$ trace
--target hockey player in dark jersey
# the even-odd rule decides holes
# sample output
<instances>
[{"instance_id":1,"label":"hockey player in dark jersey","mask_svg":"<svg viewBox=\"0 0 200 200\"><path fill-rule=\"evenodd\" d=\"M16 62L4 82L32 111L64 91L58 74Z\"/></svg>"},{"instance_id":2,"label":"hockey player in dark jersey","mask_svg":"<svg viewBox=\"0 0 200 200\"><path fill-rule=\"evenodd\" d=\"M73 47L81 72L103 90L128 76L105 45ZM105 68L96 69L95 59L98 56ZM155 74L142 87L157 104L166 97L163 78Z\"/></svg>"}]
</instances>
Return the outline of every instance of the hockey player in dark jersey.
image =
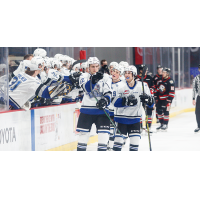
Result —
<instances>
[{"instance_id":1,"label":"hockey player in dark jersey","mask_svg":"<svg viewBox=\"0 0 200 200\"><path fill-rule=\"evenodd\" d=\"M146 84L147 83L148 86L150 90L150 92L153 96L154 91L153 87L154 89L153 78L149 75L147 75L148 69L147 69L145 73L145 75L143 80ZM152 112L155 107L154 105L156 104L153 104L150 106L147 105L147 111L148 119L148 123L149 129L151 128L152 120ZM139 65L139 74L137 75L137 79L135 80L140 81L141 81L142 77L142 75L145 65L141 65L140 67ZM142 117L140 121L141 129L142 127ZM149 132L152 134L152 131ZM146 127L147 129L147 125L146 123Z\"/></svg>"},{"instance_id":2,"label":"hockey player in dark jersey","mask_svg":"<svg viewBox=\"0 0 200 200\"><path fill-rule=\"evenodd\" d=\"M153 78L154 88L154 92L155 100L157 98L156 95L157 95L157 91L156 90L159 82L162 81L162 73L163 67L160 65L158 65L157 68L157 73ZM157 111L157 102L155 102L156 110L156 115L157 123L159 123L159 121Z\"/></svg>"},{"instance_id":3,"label":"hockey player in dark jersey","mask_svg":"<svg viewBox=\"0 0 200 200\"><path fill-rule=\"evenodd\" d=\"M169 112L171 105L172 102L175 95L175 89L174 82L170 77L170 71L172 71L168 68L164 68L166 69L163 69L162 81L158 83L157 90L156 88L157 93L157 97L158 103L157 102L158 113L158 117L160 124L161 125L157 128L157 131L162 130L162 131L166 131L168 127L169 117Z\"/></svg>"}]
</instances>

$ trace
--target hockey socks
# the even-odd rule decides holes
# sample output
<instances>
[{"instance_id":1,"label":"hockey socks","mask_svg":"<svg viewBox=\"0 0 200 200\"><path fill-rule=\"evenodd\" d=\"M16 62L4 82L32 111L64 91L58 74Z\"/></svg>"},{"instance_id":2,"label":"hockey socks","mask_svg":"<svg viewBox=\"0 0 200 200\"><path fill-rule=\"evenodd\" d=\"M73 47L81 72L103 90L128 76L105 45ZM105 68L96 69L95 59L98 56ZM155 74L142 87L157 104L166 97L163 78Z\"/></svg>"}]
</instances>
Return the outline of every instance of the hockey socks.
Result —
<instances>
[{"instance_id":1,"label":"hockey socks","mask_svg":"<svg viewBox=\"0 0 200 200\"><path fill-rule=\"evenodd\" d=\"M122 146L124 142L123 137L122 136L117 134L115 137L113 148L113 151L121 151L122 150Z\"/></svg>"},{"instance_id":2,"label":"hockey socks","mask_svg":"<svg viewBox=\"0 0 200 200\"><path fill-rule=\"evenodd\" d=\"M79 135L77 147L77 151L86 151L87 147L87 145L90 134L89 132L79 132Z\"/></svg>"},{"instance_id":3,"label":"hockey socks","mask_svg":"<svg viewBox=\"0 0 200 200\"><path fill-rule=\"evenodd\" d=\"M77 147L77 151L86 151L87 145L86 143L78 143Z\"/></svg>"},{"instance_id":4,"label":"hockey socks","mask_svg":"<svg viewBox=\"0 0 200 200\"><path fill-rule=\"evenodd\" d=\"M98 131L98 149L96 150L101 151L107 151L107 143L109 138L109 134L107 133L99 133Z\"/></svg>"}]
</instances>

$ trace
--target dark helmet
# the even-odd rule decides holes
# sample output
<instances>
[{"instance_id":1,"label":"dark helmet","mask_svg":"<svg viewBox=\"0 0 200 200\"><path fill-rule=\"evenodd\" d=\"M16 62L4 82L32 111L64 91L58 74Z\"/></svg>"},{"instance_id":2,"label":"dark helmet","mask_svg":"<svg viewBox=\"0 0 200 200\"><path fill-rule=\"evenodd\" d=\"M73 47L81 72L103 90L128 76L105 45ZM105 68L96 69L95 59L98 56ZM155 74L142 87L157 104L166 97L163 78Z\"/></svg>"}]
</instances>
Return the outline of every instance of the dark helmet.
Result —
<instances>
[{"instance_id":1,"label":"dark helmet","mask_svg":"<svg viewBox=\"0 0 200 200\"><path fill-rule=\"evenodd\" d=\"M163 72L166 71L169 75L171 71L171 69L169 68L165 68L164 67Z\"/></svg>"},{"instance_id":2,"label":"dark helmet","mask_svg":"<svg viewBox=\"0 0 200 200\"><path fill-rule=\"evenodd\" d=\"M147 65L143 65L143 64L139 66L139 70L143 70L146 66ZM149 68L146 68L146 72L148 69Z\"/></svg>"},{"instance_id":3,"label":"dark helmet","mask_svg":"<svg viewBox=\"0 0 200 200\"><path fill-rule=\"evenodd\" d=\"M199 69L200 67L200 63L198 67Z\"/></svg>"},{"instance_id":4,"label":"dark helmet","mask_svg":"<svg viewBox=\"0 0 200 200\"><path fill-rule=\"evenodd\" d=\"M157 67L157 71L159 68L164 68L160 65L158 65Z\"/></svg>"}]
</instances>

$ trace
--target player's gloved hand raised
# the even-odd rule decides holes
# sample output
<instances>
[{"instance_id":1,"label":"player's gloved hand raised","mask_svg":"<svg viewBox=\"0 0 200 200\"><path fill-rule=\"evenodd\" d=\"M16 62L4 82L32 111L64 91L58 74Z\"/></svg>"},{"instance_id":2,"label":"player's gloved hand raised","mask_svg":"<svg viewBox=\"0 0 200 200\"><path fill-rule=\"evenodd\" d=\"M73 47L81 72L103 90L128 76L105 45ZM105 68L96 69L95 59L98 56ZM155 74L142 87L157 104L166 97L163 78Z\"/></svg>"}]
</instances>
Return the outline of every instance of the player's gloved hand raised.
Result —
<instances>
[{"instance_id":1,"label":"player's gloved hand raised","mask_svg":"<svg viewBox=\"0 0 200 200\"><path fill-rule=\"evenodd\" d=\"M74 88L75 87L80 88L79 83L79 78L81 74L81 73L76 72L74 73L73 74L69 76L70 81L72 82Z\"/></svg>"},{"instance_id":2,"label":"player's gloved hand raised","mask_svg":"<svg viewBox=\"0 0 200 200\"><path fill-rule=\"evenodd\" d=\"M96 74L92 76L92 84L96 84L97 82L103 78L103 73L101 72L97 72Z\"/></svg>"},{"instance_id":3,"label":"player's gloved hand raised","mask_svg":"<svg viewBox=\"0 0 200 200\"><path fill-rule=\"evenodd\" d=\"M141 100L142 103L147 103L147 102L149 98L149 96L147 94L143 94L139 96Z\"/></svg>"},{"instance_id":4,"label":"player's gloved hand raised","mask_svg":"<svg viewBox=\"0 0 200 200\"><path fill-rule=\"evenodd\" d=\"M107 105L108 107L109 102L108 98L104 97L102 99L98 100L97 104L96 102L96 107L100 109L101 110L105 109L106 107Z\"/></svg>"}]
</instances>

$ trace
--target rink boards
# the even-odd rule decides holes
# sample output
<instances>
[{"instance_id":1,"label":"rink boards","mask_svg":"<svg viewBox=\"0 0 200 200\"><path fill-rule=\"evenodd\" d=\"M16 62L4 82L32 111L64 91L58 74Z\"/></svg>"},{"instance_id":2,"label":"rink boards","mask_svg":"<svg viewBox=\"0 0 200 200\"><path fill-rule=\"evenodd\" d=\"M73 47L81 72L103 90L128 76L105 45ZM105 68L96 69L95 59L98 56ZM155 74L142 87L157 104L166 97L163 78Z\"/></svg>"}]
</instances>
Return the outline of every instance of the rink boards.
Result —
<instances>
[{"instance_id":1,"label":"rink boards","mask_svg":"<svg viewBox=\"0 0 200 200\"><path fill-rule=\"evenodd\" d=\"M0 119L1 123L0 130L0 151L42 151L46 150L63 151L71 151L76 149L77 142L78 136L76 130L75 132L79 113L78 107L76 103L71 103L67 104L64 104L57 106L40 107L27 111L19 110L21 111L11 111L5 112L0 114ZM192 106L192 89L183 89L178 91L177 89L175 98L173 102L170 117L174 117L184 112L189 112L194 111L194 106ZM93 126L89 143L97 142L97 137L94 125ZM155 118L152 122L155 123Z\"/></svg>"}]
</instances>

